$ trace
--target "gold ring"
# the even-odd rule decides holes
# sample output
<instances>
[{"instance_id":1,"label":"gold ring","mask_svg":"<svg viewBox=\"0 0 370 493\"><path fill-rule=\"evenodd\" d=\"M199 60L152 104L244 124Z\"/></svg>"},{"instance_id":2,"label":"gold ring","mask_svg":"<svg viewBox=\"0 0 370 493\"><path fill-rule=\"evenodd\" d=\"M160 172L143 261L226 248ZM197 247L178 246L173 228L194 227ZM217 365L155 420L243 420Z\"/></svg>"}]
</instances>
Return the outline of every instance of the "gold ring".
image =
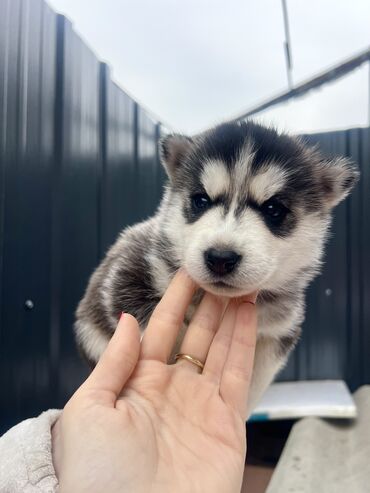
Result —
<instances>
[{"instance_id":1,"label":"gold ring","mask_svg":"<svg viewBox=\"0 0 370 493\"><path fill-rule=\"evenodd\" d=\"M177 353L175 356L175 363L180 359L184 359L192 363L198 367L202 370L203 370L204 366L204 364L199 360L195 358L190 355L182 353Z\"/></svg>"}]
</instances>

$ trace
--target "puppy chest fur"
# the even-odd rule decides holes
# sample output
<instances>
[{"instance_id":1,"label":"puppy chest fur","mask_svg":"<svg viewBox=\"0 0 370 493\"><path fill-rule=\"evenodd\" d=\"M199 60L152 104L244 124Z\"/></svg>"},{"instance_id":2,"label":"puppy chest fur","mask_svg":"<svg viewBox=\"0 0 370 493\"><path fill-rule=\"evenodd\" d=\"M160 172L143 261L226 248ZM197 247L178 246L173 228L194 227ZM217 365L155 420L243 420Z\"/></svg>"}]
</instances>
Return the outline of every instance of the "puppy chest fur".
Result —
<instances>
[{"instance_id":1,"label":"puppy chest fur","mask_svg":"<svg viewBox=\"0 0 370 493\"><path fill-rule=\"evenodd\" d=\"M304 315L304 295L306 287L319 271L324 246L331 220L332 209L348 194L358 176L354 166L343 158L329 160L297 139L250 122L224 124L194 137L169 135L161 143L161 157L169 178L160 207L153 218L123 231L91 278L85 294L78 307L75 328L78 346L93 365L99 358L115 328L120 312L125 311L135 316L144 330L150 316L178 267L184 267L204 291L228 297L236 297L258 290L257 308L258 316L258 341L252 384L251 410L275 375L285 363L288 355L298 339Z\"/></svg>"}]
</instances>

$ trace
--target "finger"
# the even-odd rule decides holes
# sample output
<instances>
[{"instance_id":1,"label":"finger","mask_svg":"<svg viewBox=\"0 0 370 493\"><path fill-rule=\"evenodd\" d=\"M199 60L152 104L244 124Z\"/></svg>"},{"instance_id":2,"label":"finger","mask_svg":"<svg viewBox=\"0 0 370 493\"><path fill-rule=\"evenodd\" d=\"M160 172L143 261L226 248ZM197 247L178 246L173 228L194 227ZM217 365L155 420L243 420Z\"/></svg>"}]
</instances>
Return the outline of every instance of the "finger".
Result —
<instances>
[{"instance_id":1,"label":"finger","mask_svg":"<svg viewBox=\"0 0 370 493\"><path fill-rule=\"evenodd\" d=\"M209 349L203 371L203 375L213 380L218 384L221 380L223 370L231 343L235 322L237 306L236 302L233 300L229 302L219 328L215 336Z\"/></svg>"},{"instance_id":2,"label":"finger","mask_svg":"<svg viewBox=\"0 0 370 493\"><path fill-rule=\"evenodd\" d=\"M226 301L207 292L203 298L195 313L187 330L179 352L183 354L189 355L203 363L205 362L210 346L221 321L222 316L226 306ZM179 359L177 365L186 367L196 372L199 372L199 367L184 359Z\"/></svg>"},{"instance_id":3,"label":"finger","mask_svg":"<svg viewBox=\"0 0 370 493\"><path fill-rule=\"evenodd\" d=\"M252 302L244 302L239 305L237 310L234 330L230 347L223 371L220 387L220 394L224 400L240 413L243 418L246 417L247 408L248 394L252 374L256 342L256 335L257 323L256 308Z\"/></svg>"},{"instance_id":4,"label":"finger","mask_svg":"<svg viewBox=\"0 0 370 493\"><path fill-rule=\"evenodd\" d=\"M114 403L133 371L138 361L140 348L140 336L138 323L135 318L130 315L125 313L121 317L116 330L102 356L91 374L80 389L87 390L94 390L105 391L105 395L111 394L111 400Z\"/></svg>"},{"instance_id":5,"label":"finger","mask_svg":"<svg viewBox=\"0 0 370 493\"><path fill-rule=\"evenodd\" d=\"M186 311L196 290L196 284L184 270L180 269L171 282L167 290L151 316L148 326L145 331L142 341L141 350L141 359L155 359L166 363L168 360L180 329L182 325Z\"/></svg>"}]
</instances>

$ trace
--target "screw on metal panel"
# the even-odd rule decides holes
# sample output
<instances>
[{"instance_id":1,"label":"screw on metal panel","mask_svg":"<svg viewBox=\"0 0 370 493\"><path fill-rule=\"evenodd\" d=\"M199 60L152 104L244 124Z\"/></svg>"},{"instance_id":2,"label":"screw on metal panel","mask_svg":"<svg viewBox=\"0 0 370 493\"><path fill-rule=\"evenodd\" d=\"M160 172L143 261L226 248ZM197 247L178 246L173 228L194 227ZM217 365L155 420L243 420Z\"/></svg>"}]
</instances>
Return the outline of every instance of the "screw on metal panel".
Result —
<instances>
[{"instance_id":1,"label":"screw on metal panel","mask_svg":"<svg viewBox=\"0 0 370 493\"><path fill-rule=\"evenodd\" d=\"M332 289L328 288L325 290L325 295L328 297L332 295Z\"/></svg>"},{"instance_id":2,"label":"screw on metal panel","mask_svg":"<svg viewBox=\"0 0 370 493\"><path fill-rule=\"evenodd\" d=\"M29 299L25 301L25 308L29 310L32 310L34 308L34 304L32 300Z\"/></svg>"}]
</instances>

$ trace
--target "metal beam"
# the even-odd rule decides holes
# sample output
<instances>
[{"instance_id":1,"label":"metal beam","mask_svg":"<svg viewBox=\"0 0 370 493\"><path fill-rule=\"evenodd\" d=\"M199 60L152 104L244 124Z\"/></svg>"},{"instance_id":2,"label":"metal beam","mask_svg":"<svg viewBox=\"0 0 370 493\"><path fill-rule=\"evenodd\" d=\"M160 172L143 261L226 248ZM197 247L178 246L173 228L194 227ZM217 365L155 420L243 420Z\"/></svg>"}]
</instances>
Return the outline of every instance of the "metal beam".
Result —
<instances>
[{"instance_id":1,"label":"metal beam","mask_svg":"<svg viewBox=\"0 0 370 493\"><path fill-rule=\"evenodd\" d=\"M342 62L311 78L306 80L287 91L281 93L252 107L243 113L231 119L233 121L245 119L266 109L293 98L300 97L311 90L319 87L329 82L342 77L362 65L363 63L370 62L370 47L360 53Z\"/></svg>"},{"instance_id":2,"label":"metal beam","mask_svg":"<svg viewBox=\"0 0 370 493\"><path fill-rule=\"evenodd\" d=\"M288 84L289 89L291 90L293 86L292 75L292 64L291 47L290 32L289 27L288 12L287 7L286 0L282 0L282 5L284 25L285 36L285 40L284 44L285 50L286 64Z\"/></svg>"}]
</instances>

